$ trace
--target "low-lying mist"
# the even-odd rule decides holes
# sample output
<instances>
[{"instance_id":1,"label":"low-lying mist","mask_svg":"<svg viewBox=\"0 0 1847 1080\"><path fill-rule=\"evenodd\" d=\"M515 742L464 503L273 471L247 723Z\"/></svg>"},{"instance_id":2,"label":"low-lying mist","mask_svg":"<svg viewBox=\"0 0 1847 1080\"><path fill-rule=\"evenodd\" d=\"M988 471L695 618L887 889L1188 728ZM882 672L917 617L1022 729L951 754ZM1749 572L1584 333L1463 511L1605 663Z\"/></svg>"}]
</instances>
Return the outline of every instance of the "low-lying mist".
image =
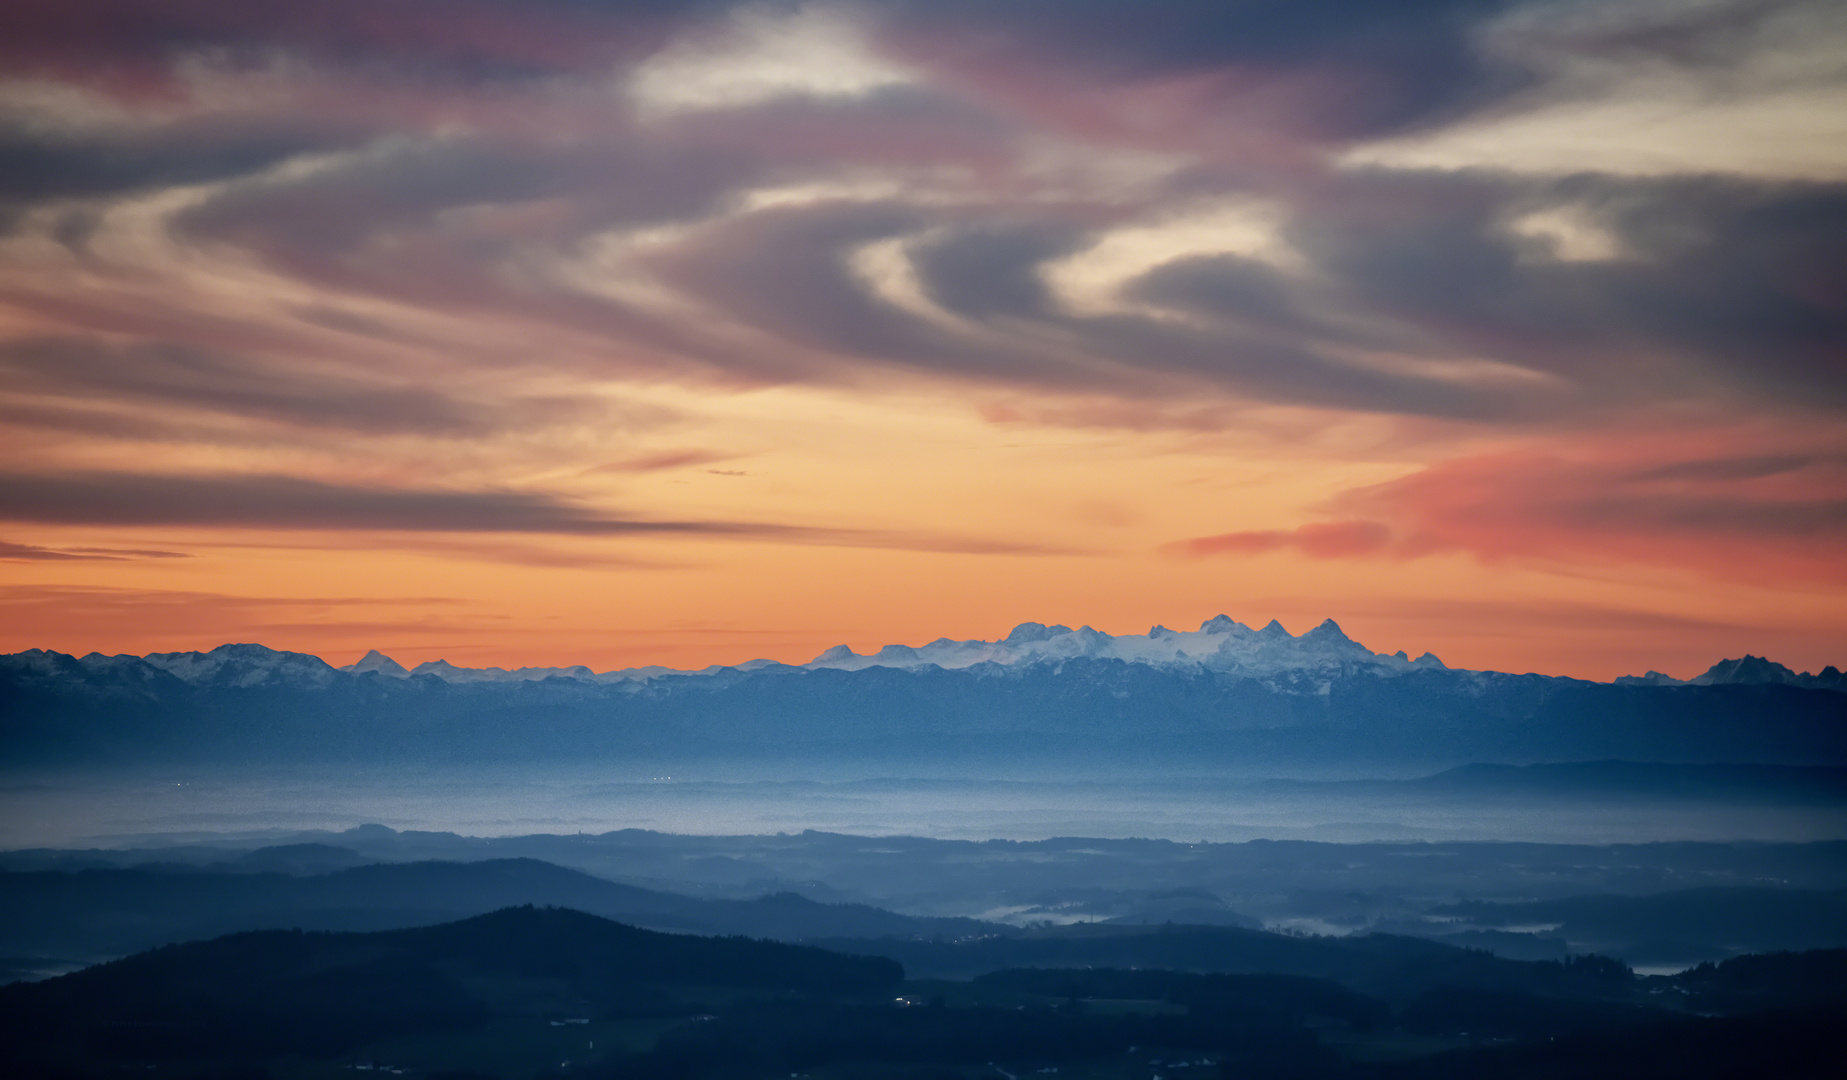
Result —
<instances>
[{"instance_id":1,"label":"low-lying mist","mask_svg":"<svg viewBox=\"0 0 1847 1080\"><path fill-rule=\"evenodd\" d=\"M1276 779L1178 774L1107 778L830 775L799 779L696 765L614 765L191 767L102 771L15 770L0 781L0 847L115 846L223 835L255 838L376 823L400 829L492 836L637 828L677 834L746 835L816 830L861 835L1020 840L1075 836L1229 842L1263 839L1354 841L1499 841L1593 844L1681 841L1798 842L1847 838L1847 769L1688 767L1589 763L1521 768L1472 767L1409 779Z\"/></svg>"}]
</instances>

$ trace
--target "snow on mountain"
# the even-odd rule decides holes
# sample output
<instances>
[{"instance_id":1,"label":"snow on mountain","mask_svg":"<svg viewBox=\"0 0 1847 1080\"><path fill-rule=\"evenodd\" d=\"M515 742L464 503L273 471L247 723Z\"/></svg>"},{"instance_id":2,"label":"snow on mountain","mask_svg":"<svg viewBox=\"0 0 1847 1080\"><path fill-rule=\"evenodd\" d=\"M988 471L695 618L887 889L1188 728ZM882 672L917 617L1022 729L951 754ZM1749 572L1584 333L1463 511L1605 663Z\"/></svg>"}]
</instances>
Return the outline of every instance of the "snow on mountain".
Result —
<instances>
[{"instance_id":1,"label":"snow on mountain","mask_svg":"<svg viewBox=\"0 0 1847 1080\"><path fill-rule=\"evenodd\" d=\"M1275 619L1258 630L1220 614L1188 632L1156 625L1145 635L1113 635L1090 628L1025 622L997 641L940 639L921 646L888 645L870 654L859 654L843 644L829 649L795 670L857 671L872 668L959 670L987 664L1016 667L1059 664L1075 659L1110 660L1170 669L1199 669L1257 679L1284 677L1301 688L1337 675L1367 674L1382 677L1448 669L1434 654L1376 653L1348 637L1332 618L1300 635L1292 635ZM326 685L340 673L398 679L432 676L451 683L511 683L563 678L607 684L644 683L663 678L748 672L785 667L773 660L756 660L689 671L655 665L597 673L587 666L467 668L436 659L409 669L374 648L357 662L336 669L312 655L274 650L255 644L227 644L207 652L152 653L143 658L90 654L75 662L94 676L145 663L191 684L242 687L289 684ZM1655 671L1614 680L1620 686L1772 684L1847 691L1847 676L1831 665L1818 675L1797 672L1759 656L1721 661L1699 676L1684 681ZM70 659L34 650L12 658L22 669L50 668Z\"/></svg>"},{"instance_id":2,"label":"snow on mountain","mask_svg":"<svg viewBox=\"0 0 1847 1080\"><path fill-rule=\"evenodd\" d=\"M586 665L506 669L500 667L470 668L454 665L445 660L428 661L409 669L374 648L356 663L343 666L337 670L357 675L371 673L394 678L408 678L421 675L430 675L452 683L478 683L534 681L557 677L606 682L646 679L676 672L672 669L656 666L621 670L598 674Z\"/></svg>"},{"instance_id":3,"label":"snow on mountain","mask_svg":"<svg viewBox=\"0 0 1847 1080\"><path fill-rule=\"evenodd\" d=\"M397 662L376 649L372 649L359 661L354 664L342 666L339 670L354 674L372 672L393 677L407 677L411 673Z\"/></svg>"},{"instance_id":4,"label":"snow on mountain","mask_svg":"<svg viewBox=\"0 0 1847 1080\"><path fill-rule=\"evenodd\" d=\"M410 676L429 674L453 683L534 681L552 677L583 679L596 679L595 673L585 665L558 667L524 667L510 670L498 667L480 668L467 668L455 666L444 660L423 662L409 671Z\"/></svg>"},{"instance_id":5,"label":"snow on mountain","mask_svg":"<svg viewBox=\"0 0 1847 1080\"><path fill-rule=\"evenodd\" d=\"M208 652L151 653L142 658L148 664L161 669L188 683L238 687L252 687L280 683L325 685L335 677L336 670L317 657L306 654L274 650L258 644L241 643L222 645ZM120 658L106 658L91 654L101 664Z\"/></svg>"},{"instance_id":6,"label":"snow on mountain","mask_svg":"<svg viewBox=\"0 0 1847 1080\"><path fill-rule=\"evenodd\" d=\"M1292 635L1275 619L1258 631L1221 614L1202 623L1198 631L1177 631L1157 625L1145 635L1114 636L1085 626L1074 630L1063 625L1021 624L1000 641L955 641L943 638L920 647L889 645L870 655L856 654L844 645L829 649L804 667L811 669L859 670L870 667L917 668L928 664L953 670L985 663L1008 665L1057 662L1074 658L1111 659L1160 667L1192 666L1259 677L1289 672L1365 669L1380 675L1394 675L1421 669L1445 669L1442 661L1428 652L1413 662L1403 651L1391 655L1375 653L1349 638L1331 618L1300 636Z\"/></svg>"},{"instance_id":7,"label":"snow on mountain","mask_svg":"<svg viewBox=\"0 0 1847 1080\"><path fill-rule=\"evenodd\" d=\"M869 655L857 654L844 645L831 648L799 668L855 671L873 667L913 669L929 665L956 670L986 663L1009 665L1053 663L1076 658L1112 659L1161 667L1192 666L1258 676L1291 671L1327 672L1342 669L1366 669L1382 675L1446 667L1429 652L1413 661L1404 653L1376 654L1348 638L1332 619L1297 637L1274 620L1258 631L1221 614L1203 623L1197 631L1175 631L1156 625L1145 635L1112 635L1089 628L1024 622L999 641L939 639L924 646L888 645ZM428 661L408 670L375 649L359 661L339 669L356 675L371 672L393 677L432 675L453 683L516 682L562 677L606 683L644 682L665 676L708 675L726 671L749 672L783 665L763 659L690 671L652 665L597 673L585 666L501 668L466 668L442 660Z\"/></svg>"}]
</instances>

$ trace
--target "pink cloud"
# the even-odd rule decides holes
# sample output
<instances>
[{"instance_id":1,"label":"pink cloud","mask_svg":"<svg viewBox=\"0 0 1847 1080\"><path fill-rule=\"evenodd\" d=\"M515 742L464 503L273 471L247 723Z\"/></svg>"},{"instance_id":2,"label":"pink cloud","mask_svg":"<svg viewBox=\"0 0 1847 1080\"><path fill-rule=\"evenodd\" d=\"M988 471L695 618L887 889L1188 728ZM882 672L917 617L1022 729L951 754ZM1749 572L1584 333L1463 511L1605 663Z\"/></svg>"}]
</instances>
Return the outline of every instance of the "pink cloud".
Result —
<instances>
[{"instance_id":1,"label":"pink cloud","mask_svg":"<svg viewBox=\"0 0 1847 1080\"><path fill-rule=\"evenodd\" d=\"M1391 529L1382 522L1355 520L1304 525L1292 530L1275 530L1236 532L1187 540L1174 547L1181 553L1192 556L1227 554L1247 555L1258 554L1283 548L1291 548L1314 558L1346 558L1374 555L1385 551L1392 541Z\"/></svg>"},{"instance_id":2,"label":"pink cloud","mask_svg":"<svg viewBox=\"0 0 1847 1080\"><path fill-rule=\"evenodd\" d=\"M1669 565L1726 580L1847 582L1847 450L1822 444L1796 445L1764 435L1657 433L1650 436L1611 436L1454 458L1392 482L1344 493L1327 508L1355 516L1283 530L1233 532L1181 541L1168 549L1186 556L1253 555L1288 549L1316 558L1413 557L1459 551L1489 562L1523 558L1586 565Z\"/></svg>"}]
</instances>

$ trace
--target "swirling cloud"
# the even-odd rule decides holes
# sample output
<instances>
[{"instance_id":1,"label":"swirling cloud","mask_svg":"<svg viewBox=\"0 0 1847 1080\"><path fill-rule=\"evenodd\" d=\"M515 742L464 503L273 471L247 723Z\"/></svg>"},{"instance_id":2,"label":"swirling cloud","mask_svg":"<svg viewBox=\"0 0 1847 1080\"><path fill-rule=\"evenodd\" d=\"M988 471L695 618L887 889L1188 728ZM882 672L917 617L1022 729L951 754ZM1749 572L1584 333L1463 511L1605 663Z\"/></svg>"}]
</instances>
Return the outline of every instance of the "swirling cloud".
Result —
<instances>
[{"instance_id":1,"label":"swirling cloud","mask_svg":"<svg viewBox=\"0 0 1847 1080\"><path fill-rule=\"evenodd\" d=\"M1126 582L1184 565L1337 565L1387 558L1406 572L1466 552L1486 566L1646 565L1793 594L1838 580L1840 415L1847 402L1846 151L1839 6L1805 0L1288 2L545 0L308 0L282 11L218 0L15 3L0 56L0 428L12 570L128 571L155 560L63 558L81 550L196 550L138 530L395 533L524 533L519 566L683 566L672 552L558 548L674 540L944 554L1106 558ZM1085 487L1106 460L1115 484L1151 501L1102 533L1067 536L1068 508L1126 496ZM708 587L709 604L758 586L740 553ZM864 584L911 574L855 562ZM1163 548L1213 559L1131 560ZM987 496L946 495L952 473Z\"/></svg>"}]
</instances>

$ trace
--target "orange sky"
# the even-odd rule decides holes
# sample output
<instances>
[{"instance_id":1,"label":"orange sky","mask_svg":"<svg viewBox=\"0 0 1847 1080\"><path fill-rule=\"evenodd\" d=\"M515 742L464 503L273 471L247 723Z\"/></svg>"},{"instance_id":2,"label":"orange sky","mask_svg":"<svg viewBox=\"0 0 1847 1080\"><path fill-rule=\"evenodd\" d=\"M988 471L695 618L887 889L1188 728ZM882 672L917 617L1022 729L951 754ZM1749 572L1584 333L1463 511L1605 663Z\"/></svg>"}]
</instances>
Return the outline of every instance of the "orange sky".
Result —
<instances>
[{"instance_id":1,"label":"orange sky","mask_svg":"<svg viewBox=\"0 0 1847 1080\"><path fill-rule=\"evenodd\" d=\"M1517 4L1490 15L1433 0L1382 18L1364 4L1306 3L1285 11L1156 4L1132 25L1100 9L884 2L594 10L577 5L319 0L271 20L212 2L28 5L0 67L0 648L147 653L253 640L346 663L373 646L406 663L692 666L1001 634L1024 619L1133 633L1226 615L1303 631L1329 616L1374 650L1436 651L1450 665L1607 678L1654 668L1682 677L1749 651L1810 671L1847 660L1847 143L1846 20L1834 4Z\"/></svg>"}]
</instances>

